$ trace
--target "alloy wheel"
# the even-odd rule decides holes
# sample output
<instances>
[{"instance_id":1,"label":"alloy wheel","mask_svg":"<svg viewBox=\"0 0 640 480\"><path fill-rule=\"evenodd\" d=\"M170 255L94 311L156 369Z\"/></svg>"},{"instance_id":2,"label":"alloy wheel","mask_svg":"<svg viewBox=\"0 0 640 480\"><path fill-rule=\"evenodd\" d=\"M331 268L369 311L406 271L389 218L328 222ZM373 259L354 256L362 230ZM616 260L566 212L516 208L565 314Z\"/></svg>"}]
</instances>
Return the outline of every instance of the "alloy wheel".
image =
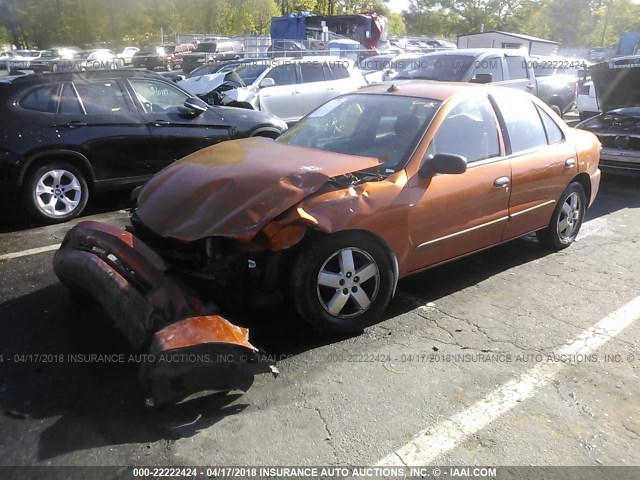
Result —
<instances>
[{"instance_id":1,"label":"alloy wheel","mask_svg":"<svg viewBox=\"0 0 640 480\"><path fill-rule=\"evenodd\" d=\"M82 187L77 177L72 173L63 169L54 169L48 171L42 175L36 184L35 196L39 208L48 215L55 217L67 215L78 207L82 197Z\"/></svg>"},{"instance_id":2,"label":"alloy wheel","mask_svg":"<svg viewBox=\"0 0 640 480\"><path fill-rule=\"evenodd\" d=\"M580 225L581 203L581 199L578 193L572 192L565 200L558 217L557 228L558 237L564 242L568 242L576 233Z\"/></svg>"},{"instance_id":3,"label":"alloy wheel","mask_svg":"<svg viewBox=\"0 0 640 480\"><path fill-rule=\"evenodd\" d=\"M360 249L352 247L348 247L335 252L324 262L319 271L317 279L317 295L320 303L324 310L332 316L344 319L355 317L366 311L377 296L380 284L380 273L377 265L371 255Z\"/></svg>"}]
</instances>

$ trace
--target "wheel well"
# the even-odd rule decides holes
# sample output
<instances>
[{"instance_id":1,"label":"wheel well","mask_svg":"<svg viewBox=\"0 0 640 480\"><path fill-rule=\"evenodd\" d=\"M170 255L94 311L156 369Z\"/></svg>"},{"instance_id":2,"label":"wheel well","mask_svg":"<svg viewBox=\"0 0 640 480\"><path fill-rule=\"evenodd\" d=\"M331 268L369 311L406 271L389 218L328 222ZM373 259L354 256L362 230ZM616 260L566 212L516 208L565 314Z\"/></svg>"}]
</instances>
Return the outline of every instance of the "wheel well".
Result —
<instances>
[{"instance_id":1,"label":"wheel well","mask_svg":"<svg viewBox=\"0 0 640 480\"><path fill-rule=\"evenodd\" d=\"M580 173L572 180L579 183L580 183L583 188L584 189L587 203L587 205L590 200L591 196L591 184L589 175L585 173Z\"/></svg>"},{"instance_id":2,"label":"wheel well","mask_svg":"<svg viewBox=\"0 0 640 480\"><path fill-rule=\"evenodd\" d=\"M92 170L85 160L74 155L62 153L52 154L39 157L29 163L19 178L19 185L22 186L24 179L28 177L31 173L40 167L49 163L58 162L65 162L77 168L85 177L86 181L89 187L95 179L95 176Z\"/></svg>"}]
</instances>

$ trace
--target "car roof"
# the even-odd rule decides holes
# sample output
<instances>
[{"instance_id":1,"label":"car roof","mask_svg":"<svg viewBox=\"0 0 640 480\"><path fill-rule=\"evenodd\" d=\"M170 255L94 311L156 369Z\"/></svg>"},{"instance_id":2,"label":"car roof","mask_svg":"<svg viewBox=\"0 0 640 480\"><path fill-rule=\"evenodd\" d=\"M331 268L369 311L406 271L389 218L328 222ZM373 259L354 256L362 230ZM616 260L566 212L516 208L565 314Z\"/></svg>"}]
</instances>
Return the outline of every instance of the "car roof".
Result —
<instances>
[{"instance_id":1,"label":"car roof","mask_svg":"<svg viewBox=\"0 0 640 480\"><path fill-rule=\"evenodd\" d=\"M477 57L492 54L527 55L526 51L522 51L519 49L488 48L487 48L463 48L465 49L442 50L426 53L425 56L445 55L450 56L456 55Z\"/></svg>"},{"instance_id":2,"label":"car roof","mask_svg":"<svg viewBox=\"0 0 640 480\"><path fill-rule=\"evenodd\" d=\"M25 85L40 84L64 81L71 81L79 79L92 80L122 78L143 78L160 79L167 80L157 73L144 70L130 69L124 70L102 70L79 72L46 73L17 76L10 79L2 79L7 83L14 85Z\"/></svg>"},{"instance_id":3,"label":"car roof","mask_svg":"<svg viewBox=\"0 0 640 480\"><path fill-rule=\"evenodd\" d=\"M425 80L398 80L378 83L360 88L356 93L408 96L444 101L452 97L462 93L472 93L476 94L489 93L498 93L502 92L512 95L530 95L513 88L471 83L444 82ZM395 89L391 89L392 85Z\"/></svg>"}]
</instances>

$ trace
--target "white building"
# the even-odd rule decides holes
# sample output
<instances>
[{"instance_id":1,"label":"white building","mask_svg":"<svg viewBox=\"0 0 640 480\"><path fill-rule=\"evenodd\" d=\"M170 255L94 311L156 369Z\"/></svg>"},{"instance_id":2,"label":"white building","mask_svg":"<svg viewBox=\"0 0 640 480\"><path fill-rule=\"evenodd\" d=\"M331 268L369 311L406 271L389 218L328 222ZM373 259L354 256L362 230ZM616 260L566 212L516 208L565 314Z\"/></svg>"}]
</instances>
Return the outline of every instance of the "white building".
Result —
<instances>
[{"instance_id":1,"label":"white building","mask_svg":"<svg viewBox=\"0 0 640 480\"><path fill-rule=\"evenodd\" d=\"M458 36L458 40L457 44L458 48L512 48L517 49L524 48L528 51L529 55L549 56L557 53L560 43L527 35L498 31L490 31L486 32L463 35Z\"/></svg>"}]
</instances>

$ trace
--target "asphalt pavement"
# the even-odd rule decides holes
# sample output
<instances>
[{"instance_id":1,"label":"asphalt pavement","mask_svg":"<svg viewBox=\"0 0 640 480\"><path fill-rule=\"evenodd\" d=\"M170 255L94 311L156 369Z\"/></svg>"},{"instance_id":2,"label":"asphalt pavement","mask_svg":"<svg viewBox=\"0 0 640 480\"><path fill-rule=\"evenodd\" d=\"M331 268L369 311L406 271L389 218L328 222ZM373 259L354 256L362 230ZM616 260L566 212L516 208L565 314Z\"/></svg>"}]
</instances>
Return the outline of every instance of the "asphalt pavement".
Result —
<instances>
[{"instance_id":1,"label":"asphalt pavement","mask_svg":"<svg viewBox=\"0 0 640 480\"><path fill-rule=\"evenodd\" d=\"M637 179L605 177L598 197L574 246L557 254L544 249L531 236L402 280L384 320L357 336L342 339L317 334L287 308L247 313L242 322L250 328L250 340L273 357L281 375L260 374L246 394L198 398L166 410L146 408L135 362L57 362L67 354L128 354L127 344L96 305L75 305L50 268L53 250L72 223L38 228L10 207L3 210L0 251L0 465L371 465L396 459L442 465L639 465L640 415L638 409L640 358L640 330L633 304L620 311L627 320L602 321L639 296L640 216ZM123 196L95 198L84 217L124 226L130 201ZM604 341L587 350L565 350L596 326L607 334Z\"/></svg>"}]
</instances>

